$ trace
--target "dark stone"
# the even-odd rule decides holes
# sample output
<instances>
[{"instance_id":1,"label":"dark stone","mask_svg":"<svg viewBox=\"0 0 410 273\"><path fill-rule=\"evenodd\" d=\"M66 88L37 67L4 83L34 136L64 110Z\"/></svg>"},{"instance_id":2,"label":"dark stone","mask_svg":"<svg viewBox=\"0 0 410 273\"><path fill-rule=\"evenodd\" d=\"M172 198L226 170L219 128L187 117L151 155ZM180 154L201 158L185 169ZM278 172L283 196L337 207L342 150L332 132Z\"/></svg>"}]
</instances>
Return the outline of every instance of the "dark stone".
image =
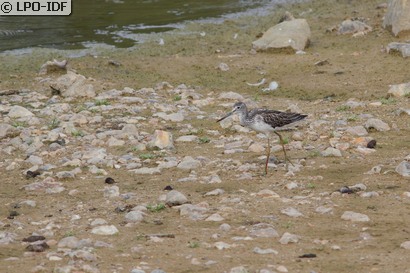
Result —
<instances>
[{"instance_id":1,"label":"dark stone","mask_svg":"<svg viewBox=\"0 0 410 273\"><path fill-rule=\"evenodd\" d=\"M304 254L300 256L298 257L300 258L315 258L318 256L316 254L310 253L306 253L308 254Z\"/></svg>"},{"instance_id":2,"label":"dark stone","mask_svg":"<svg viewBox=\"0 0 410 273\"><path fill-rule=\"evenodd\" d=\"M26 248L27 251L36 252L42 252L49 248L48 244L45 242L44 242L37 244L38 243L28 245Z\"/></svg>"},{"instance_id":3,"label":"dark stone","mask_svg":"<svg viewBox=\"0 0 410 273\"><path fill-rule=\"evenodd\" d=\"M31 235L33 236L30 236L26 238L25 238L21 241L26 242L31 242L42 241L46 239L44 236L35 235Z\"/></svg>"},{"instance_id":4,"label":"dark stone","mask_svg":"<svg viewBox=\"0 0 410 273\"><path fill-rule=\"evenodd\" d=\"M374 149L376 146L376 140L370 140L367 144L367 148Z\"/></svg>"},{"instance_id":5,"label":"dark stone","mask_svg":"<svg viewBox=\"0 0 410 273\"><path fill-rule=\"evenodd\" d=\"M167 185L164 189L164 191L169 191L173 190L173 187L169 185Z\"/></svg>"},{"instance_id":6,"label":"dark stone","mask_svg":"<svg viewBox=\"0 0 410 273\"><path fill-rule=\"evenodd\" d=\"M113 179L114 178L108 177L105 179L105 183L109 184L113 184L117 182Z\"/></svg>"},{"instance_id":7,"label":"dark stone","mask_svg":"<svg viewBox=\"0 0 410 273\"><path fill-rule=\"evenodd\" d=\"M42 174L38 171L30 171L30 170L26 172L26 177L27 179L34 178L39 175Z\"/></svg>"}]
</instances>

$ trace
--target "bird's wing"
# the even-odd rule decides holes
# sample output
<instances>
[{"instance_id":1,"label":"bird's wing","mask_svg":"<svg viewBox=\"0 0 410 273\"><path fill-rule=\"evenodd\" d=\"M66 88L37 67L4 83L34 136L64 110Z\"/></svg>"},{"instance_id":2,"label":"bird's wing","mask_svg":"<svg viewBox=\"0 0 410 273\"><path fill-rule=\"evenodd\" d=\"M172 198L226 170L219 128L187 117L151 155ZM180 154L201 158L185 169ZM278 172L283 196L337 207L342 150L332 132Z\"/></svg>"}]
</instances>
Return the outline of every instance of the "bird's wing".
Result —
<instances>
[{"instance_id":1,"label":"bird's wing","mask_svg":"<svg viewBox=\"0 0 410 273\"><path fill-rule=\"evenodd\" d=\"M250 112L254 115L258 115L258 114L262 116L264 122L269 124L274 128L282 127L284 126L303 119L308 115L304 115L296 113L284 112L273 110L260 109L256 109Z\"/></svg>"}]
</instances>

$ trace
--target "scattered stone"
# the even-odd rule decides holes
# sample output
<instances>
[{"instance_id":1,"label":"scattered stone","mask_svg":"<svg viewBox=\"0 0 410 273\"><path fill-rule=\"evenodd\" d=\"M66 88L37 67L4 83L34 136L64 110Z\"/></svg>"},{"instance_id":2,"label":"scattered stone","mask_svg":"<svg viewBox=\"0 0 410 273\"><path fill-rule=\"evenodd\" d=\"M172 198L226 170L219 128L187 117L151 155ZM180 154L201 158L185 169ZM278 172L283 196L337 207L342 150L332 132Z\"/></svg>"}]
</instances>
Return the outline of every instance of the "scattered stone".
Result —
<instances>
[{"instance_id":1,"label":"scattered stone","mask_svg":"<svg viewBox=\"0 0 410 273\"><path fill-rule=\"evenodd\" d=\"M273 237L279 237L279 235L278 233L271 225L263 223L259 223L261 224L255 224L252 228L250 232L250 235L256 237L268 238Z\"/></svg>"},{"instance_id":2,"label":"scattered stone","mask_svg":"<svg viewBox=\"0 0 410 273\"><path fill-rule=\"evenodd\" d=\"M329 214L333 213L333 208L322 206L317 207L315 210L317 213L324 214L328 214L329 212Z\"/></svg>"},{"instance_id":3,"label":"scattered stone","mask_svg":"<svg viewBox=\"0 0 410 273\"><path fill-rule=\"evenodd\" d=\"M386 48L387 53L394 53L398 52L401 53L403 58L405 58L410 57L410 43L406 43L392 42L393 43L389 43Z\"/></svg>"},{"instance_id":4,"label":"scattered stone","mask_svg":"<svg viewBox=\"0 0 410 273\"><path fill-rule=\"evenodd\" d=\"M410 241L406 241L404 242L399 246L402 248L409 250L410 248Z\"/></svg>"},{"instance_id":5,"label":"scattered stone","mask_svg":"<svg viewBox=\"0 0 410 273\"><path fill-rule=\"evenodd\" d=\"M375 149L377 143L376 140L372 139L374 140L370 140L367 144L367 148L371 149Z\"/></svg>"},{"instance_id":6,"label":"scattered stone","mask_svg":"<svg viewBox=\"0 0 410 273\"><path fill-rule=\"evenodd\" d=\"M368 135L368 133L366 129L366 128L363 127L365 126L353 126L355 127L350 127L346 129L346 133L347 132L352 135L357 136L364 136Z\"/></svg>"},{"instance_id":7,"label":"scattered stone","mask_svg":"<svg viewBox=\"0 0 410 273\"><path fill-rule=\"evenodd\" d=\"M238 93L230 91L228 92L223 92L219 95L219 99L234 100L239 101L243 101L244 99L244 97Z\"/></svg>"},{"instance_id":8,"label":"scattered stone","mask_svg":"<svg viewBox=\"0 0 410 273\"><path fill-rule=\"evenodd\" d=\"M408 0L393 0L388 2L387 12L384 17L383 23L383 27L391 30L395 36L399 36L403 33L410 31L410 6Z\"/></svg>"},{"instance_id":9,"label":"scattered stone","mask_svg":"<svg viewBox=\"0 0 410 273\"><path fill-rule=\"evenodd\" d=\"M222 195L225 191L222 189L217 189L213 190L204 194L204 196L215 196Z\"/></svg>"},{"instance_id":10,"label":"scattered stone","mask_svg":"<svg viewBox=\"0 0 410 273\"><path fill-rule=\"evenodd\" d=\"M126 222L131 223L141 222L143 220L144 216L142 212L140 211L129 211L125 216Z\"/></svg>"},{"instance_id":11,"label":"scattered stone","mask_svg":"<svg viewBox=\"0 0 410 273\"><path fill-rule=\"evenodd\" d=\"M190 156L185 156L182 161L177 165L177 168L185 170L190 170L195 169L201 167L201 163L200 161L195 159Z\"/></svg>"},{"instance_id":12,"label":"scattered stone","mask_svg":"<svg viewBox=\"0 0 410 273\"><path fill-rule=\"evenodd\" d=\"M251 152L260 154L261 152L265 151L265 149L262 145L257 143L254 143L252 144L248 147L249 152L250 151Z\"/></svg>"},{"instance_id":13,"label":"scattered stone","mask_svg":"<svg viewBox=\"0 0 410 273\"><path fill-rule=\"evenodd\" d=\"M327 149L321 152L321 155L325 157L342 157L341 151L337 149L332 147L328 147Z\"/></svg>"},{"instance_id":14,"label":"scattered stone","mask_svg":"<svg viewBox=\"0 0 410 273\"><path fill-rule=\"evenodd\" d=\"M350 221L355 222L366 222L370 221L369 217L368 216L364 214L358 213L351 211L345 211L341 217L341 219Z\"/></svg>"},{"instance_id":15,"label":"scattered stone","mask_svg":"<svg viewBox=\"0 0 410 273\"><path fill-rule=\"evenodd\" d=\"M388 94L395 97L404 97L409 95L410 93L410 82L406 83L399 84L393 85L391 85L389 91L388 89Z\"/></svg>"},{"instance_id":16,"label":"scattered stone","mask_svg":"<svg viewBox=\"0 0 410 273\"><path fill-rule=\"evenodd\" d=\"M193 142L198 141L198 136L192 135L185 135L187 136L182 136L177 139L176 138L176 142Z\"/></svg>"},{"instance_id":17,"label":"scattered stone","mask_svg":"<svg viewBox=\"0 0 410 273\"><path fill-rule=\"evenodd\" d=\"M258 197L269 198L279 198L280 196L275 192L268 189L264 189L262 190L261 190L256 194Z\"/></svg>"},{"instance_id":18,"label":"scattered stone","mask_svg":"<svg viewBox=\"0 0 410 273\"><path fill-rule=\"evenodd\" d=\"M237 267L231 268L229 272L230 273L248 273L249 271L243 266L239 266Z\"/></svg>"},{"instance_id":19,"label":"scattered stone","mask_svg":"<svg viewBox=\"0 0 410 273\"><path fill-rule=\"evenodd\" d=\"M180 192L175 190L170 190L166 195L165 203L169 206L175 206L184 204L188 202L188 200L185 195Z\"/></svg>"},{"instance_id":20,"label":"scattered stone","mask_svg":"<svg viewBox=\"0 0 410 273\"><path fill-rule=\"evenodd\" d=\"M259 254L265 255L266 254L273 254L277 255L278 253L278 251L268 248L269 249L262 249L258 247L255 247L253 250L254 253Z\"/></svg>"},{"instance_id":21,"label":"scattered stone","mask_svg":"<svg viewBox=\"0 0 410 273\"><path fill-rule=\"evenodd\" d=\"M55 72L65 72L67 71L67 67L68 61L66 60L61 61L57 61L55 58L53 61L48 61L41 66L39 73L40 75L44 75Z\"/></svg>"},{"instance_id":22,"label":"scattered stone","mask_svg":"<svg viewBox=\"0 0 410 273\"><path fill-rule=\"evenodd\" d=\"M218 69L225 72L225 71L229 71L230 68L229 67L226 63L221 63L218 65Z\"/></svg>"},{"instance_id":23,"label":"scattered stone","mask_svg":"<svg viewBox=\"0 0 410 273\"><path fill-rule=\"evenodd\" d=\"M101 225L103 226L98 226L93 228L91 231L91 233L99 235L113 235L119 233L118 229L113 225Z\"/></svg>"},{"instance_id":24,"label":"scattered stone","mask_svg":"<svg viewBox=\"0 0 410 273\"><path fill-rule=\"evenodd\" d=\"M298 243L301 237L297 235L291 234L287 232L285 232L279 240L279 241L281 244Z\"/></svg>"},{"instance_id":25,"label":"scattered stone","mask_svg":"<svg viewBox=\"0 0 410 273\"><path fill-rule=\"evenodd\" d=\"M305 254L298 256L300 258L316 258L317 256L317 255L312 253L309 253Z\"/></svg>"},{"instance_id":26,"label":"scattered stone","mask_svg":"<svg viewBox=\"0 0 410 273\"><path fill-rule=\"evenodd\" d=\"M178 207L181 216L186 216L190 218L192 220L202 220L206 218L208 216L205 214L208 210L209 209L205 206L196 205L188 204L184 204Z\"/></svg>"},{"instance_id":27,"label":"scattered stone","mask_svg":"<svg viewBox=\"0 0 410 273\"><path fill-rule=\"evenodd\" d=\"M225 219L222 216L217 213L215 213L211 215L204 220L206 221L210 221L217 222L222 221Z\"/></svg>"},{"instance_id":28,"label":"scattered stone","mask_svg":"<svg viewBox=\"0 0 410 273\"><path fill-rule=\"evenodd\" d=\"M38 241L42 241L46 239L44 236L38 235L33 235L26 238L22 238L24 239L21 241L25 242L29 242L30 243Z\"/></svg>"},{"instance_id":29,"label":"scattered stone","mask_svg":"<svg viewBox=\"0 0 410 273\"><path fill-rule=\"evenodd\" d=\"M113 179L114 178L109 177L108 176L105 180L105 183L108 184L113 184L117 182Z\"/></svg>"},{"instance_id":30,"label":"scattered stone","mask_svg":"<svg viewBox=\"0 0 410 273\"><path fill-rule=\"evenodd\" d=\"M408 161L402 161L395 169L395 171L399 174L404 177L410 177L410 162Z\"/></svg>"},{"instance_id":31,"label":"scattered stone","mask_svg":"<svg viewBox=\"0 0 410 273\"><path fill-rule=\"evenodd\" d=\"M32 252L43 252L51 247L46 243L47 242L41 241L39 242L35 242L31 244L26 247L26 250Z\"/></svg>"},{"instance_id":32,"label":"scattered stone","mask_svg":"<svg viewBox=\"0 0 410 273\"><path fill-rule=\"evenodd\" d=\"M74 249L79 248L79 244L80 240L77 237L73 236L69 236L64 238L59 241L57 246L60 248L67 248Z\"/></svg>"},{"instance_id":33,"label":"scattered stone","mask_svg":"<svg viewBox=\"0 0 410 273\"><path fill-rule=\"evenodd\" d=\"M104 187L104 197L107 198L115 198L119 196L120 195L119 188L118 186L106 186L108 187Z\"/></svg>"},{"instance_id":34,"label":"scattered stone","mask_svg":"<svg viewBox=\"0 0 410 273\"><path fill-rule=\"evenodd\" d=\"M54 81L50 86L54 93L56 93L65 97L95 97L94 86L88 82L86 78L82 75L77 74L69 70L65 75L61 76Z\"/></svg>"},{"instance_id":35,"label":"scattered stone","mask_svg":"<svg viewBox=\"0 0 410 273\"><path fill-rule=\"evenodd\" d=\"M362 21L354 20L346 19L348 20L343 21L339 27L338 30L338 34L363 34L363 35L368 33L372 31L372 27L369 26L363 22Z\"/></svg>"},{"instance_id":36,"label":"scattered stone","mask_svg":"<svg viewBox=\"0 0 410 273\"><path fill-rule=\"evenodd\" d=\"M261 38L251 43L253 47L256 51L266 51L287 49L291 48L295 51L302 50L309 44L311 33L309 25L305 19L296 19L289 21L285 21L274 26L270 28L265 32Z\"/></svg>"},{"instance_id":37,"label":"scattered stone","mask_svg":"<svg viewBox=\"0 0 410 273\"><path fill-rule=\"evenodd\" d=\"M147 167L144 167L134 170L135 174L157 174L161 173L161 172L160 168L156 167L152 168Z\"/></svg>"},{"instance_id":38,"label":"scattered stone","mask_svg":"<svg viewBox=\"0 0 410 273\"><path fill-rule=\"evenodd\" d=\"M301 213L296 209L292 207L288 207L288 208L283 209L282 208L281 213L286 215L290 217L299 217L304 215Z\"/></svg>"},{"instance_id":39,"label":"scattered stone","mask_svg":"<svg viewBox=\"0 0 410 273\"><path fill-rule=\"evenodd\" d=\"M390 126L386 123L382 121L379 119L373 118L371 118L367 120L365 124L365 128L369 130L370 129L374 129L378 131L388 131L390 130Z\"/></svg>"},{"instance_id":40,"label":"scattered stone","mask_svg":"<svg viewBox=\"0 0 410 273\"><path fill-rule=\"evenodd\" d=\"M154 134L151 141L149 142L148 146L153 148L164 149L173 149L174 147L173 141L173 137L171 133L166 131L160 130L155 130Z\"/></svg>"},{"instance_id":41,"label":"scattered stone","mask_svg":"<svg viewBox=\"0 0 410 273\"><path fill-rule=\"evenodd\" d=\"M34 114L27 109L23 107L18 105L15 105L11 107L9 112L8 115L11 118L22 118L34 116Z\"/></svg>"}]
</instances>

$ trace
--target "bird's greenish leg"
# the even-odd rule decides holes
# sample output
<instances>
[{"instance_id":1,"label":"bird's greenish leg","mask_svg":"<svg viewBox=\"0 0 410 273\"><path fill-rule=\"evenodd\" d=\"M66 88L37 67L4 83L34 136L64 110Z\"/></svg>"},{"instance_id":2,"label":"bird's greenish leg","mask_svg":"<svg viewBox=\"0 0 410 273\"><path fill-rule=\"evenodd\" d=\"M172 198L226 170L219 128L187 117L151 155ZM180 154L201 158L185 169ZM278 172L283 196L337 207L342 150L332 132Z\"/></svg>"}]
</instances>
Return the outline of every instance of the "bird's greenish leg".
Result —
<instances>
[{"instance_id":1,"label":"bird's greenish leg","mask_svg":"<svg viewBox=\"0 0 410 273\"><path fill-rule=\"evenodd\" d=\"M284 152L285 160L286 169L288 170L288 163L286 162L290 161L289 162L293 167L294 165L291 161L287 156L286 151L284 146L284 142L282 137L278 132L274 131L275 134L278 135L283 152Z\"/></svg>"}]
</instances>

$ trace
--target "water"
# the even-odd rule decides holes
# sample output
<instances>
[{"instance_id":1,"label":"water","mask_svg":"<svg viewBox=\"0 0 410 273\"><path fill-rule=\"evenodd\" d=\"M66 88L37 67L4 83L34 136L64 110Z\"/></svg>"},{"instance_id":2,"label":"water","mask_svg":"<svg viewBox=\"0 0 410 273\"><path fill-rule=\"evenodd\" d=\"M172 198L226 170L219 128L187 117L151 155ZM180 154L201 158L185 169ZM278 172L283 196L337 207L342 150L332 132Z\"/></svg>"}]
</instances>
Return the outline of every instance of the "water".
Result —
<instances>
[{"instance_id":1,"label":"water","mask_svg":"<svg viewBox=\"0 0 410 273\"><path fill-rule=\"evenodd\" d=\"M0 17L0 52L7 50L36 47L64 49L78 49L86 47L91 43L112 45L122 48L130 47L142 42L141 34L166 31L182 27L187 21L202 20L215 21L222 18L250 11L264 11L264 7L279 2L272 0L261 0L257 1L247 0L214 0L202 1L192 0L188 1L174 0L72 0L73 9L71 16L6 16Z\"/></svg>"}]
</instances>

